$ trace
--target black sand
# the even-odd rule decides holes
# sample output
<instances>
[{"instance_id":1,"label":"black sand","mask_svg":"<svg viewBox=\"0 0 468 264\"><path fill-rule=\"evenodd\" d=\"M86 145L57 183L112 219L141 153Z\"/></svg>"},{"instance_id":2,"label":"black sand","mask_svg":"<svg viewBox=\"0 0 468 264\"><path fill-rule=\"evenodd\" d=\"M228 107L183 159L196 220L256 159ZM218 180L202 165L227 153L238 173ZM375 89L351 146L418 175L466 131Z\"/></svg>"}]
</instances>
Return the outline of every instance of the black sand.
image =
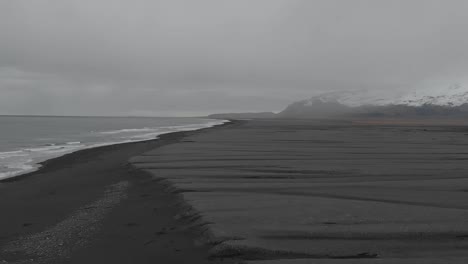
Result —
<instances>
[{"instance_id":1,"label":"black sand","mask_svg":"<svg viewBox=\"0 0 468 264\"><path fill-rule=\"evenodd\" d=\"M359 263L468 263L468 161L468 126L432 125L407 122L403 125L389 124L342 121L272 120L257 120L225 127L186 137L184 142L159 148L132 159L136 166L171 181L174 186L183 192L184 197L209 223L211 239L224 241L211 251L218 256L229 256L257 263Z\"/></svg>"},{"instance_id":2,"label":"black sand","mask_svg":"<svg viewBox=\"0 0 468 264\"><path fill-rule=\"evenodd\" d=\"M257 120L240 122L202 131L165 135L161 140L105 147L77 152L48 162L41 171L0 184L0 237L1 259L13 263L220 263L240 261L265 264L344 263L468 263L468 128L463 126L410 124L400 125L391 124L293 120Z\"/></svg>"},{"instance_id":3,"label":"black sand","mask_svg":"<svg viewBox=\"0 0 468 264\"><path fill-rule=\"evenodd\" d=\"M0 263L212 263L208 258L208 247L196 241L201 231L190 220L178 217L186 211L185 205L178 194L167 190L167 185L145 173L134 169L128 162L131 157L168 144L176 143L184 137L193 133L203 133L202 132L181 132L164 135L158 140L109 146L79 151L68 155L47 161L39 171L22 176L2 181L0 185Z\"/></svg>"}]
</instances>

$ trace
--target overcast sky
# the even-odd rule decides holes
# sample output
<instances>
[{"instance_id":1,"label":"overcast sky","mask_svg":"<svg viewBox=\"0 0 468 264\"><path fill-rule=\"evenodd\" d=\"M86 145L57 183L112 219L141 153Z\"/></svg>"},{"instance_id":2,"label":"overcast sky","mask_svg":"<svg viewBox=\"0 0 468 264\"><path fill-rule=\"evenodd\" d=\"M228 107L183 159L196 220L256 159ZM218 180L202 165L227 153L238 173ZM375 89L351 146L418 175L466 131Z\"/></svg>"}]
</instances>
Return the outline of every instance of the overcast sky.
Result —
<instances>
[{"instance_id":1,"label":"overcast sky","mask_svg":"<svg viewBox=\"0 0 468 264\"><path fill-rule=\"evenodd\" d=\"M468 1L464 0L180 0L106 0L0 0L0 114L112 115L197 115L215 112L280 110L292 101L304 99L325 91L360 89L376 89L384 91L397 91L425 85L441 85L466 81L468 72Z\"/></svg>"}]
</instances>

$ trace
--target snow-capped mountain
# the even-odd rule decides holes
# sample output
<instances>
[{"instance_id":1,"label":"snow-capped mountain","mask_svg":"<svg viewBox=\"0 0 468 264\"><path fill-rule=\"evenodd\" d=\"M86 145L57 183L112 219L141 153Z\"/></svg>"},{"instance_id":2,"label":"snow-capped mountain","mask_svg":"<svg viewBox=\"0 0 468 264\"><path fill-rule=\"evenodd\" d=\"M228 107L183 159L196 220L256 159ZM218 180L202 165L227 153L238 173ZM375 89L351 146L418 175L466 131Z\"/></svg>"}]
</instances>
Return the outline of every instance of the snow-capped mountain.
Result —
<instances>
[{"instance_id":1,"label":"snow-capped mountain","mask_svg":"<svg viewBox=\"0 0 468 264\"><path fill-rule=\"evenodd\" d=\"M468 88L455 84L447 88L431 89L418 89L400 93L380 91L345 91L331 92L315 96L309 99L296 102L288 106L284 111L280 113L280 116L323 116L352 114L407 115L405 114L417 115L458 114L468 112Z\"/></svg>"},{"instance_id":2,"label":"snow-capped mountain","mask_svg":"<svg viewBox=\"0 0 468 264\"><path fill-rule=\"evenodd\" d=\"M458 84L454 84L447 88L443 89L438 89L424 90L422 89L413 91L399 98L392 103L398 105L418 106L427 105L433 105L453 107L460 106L468 103L468 88L462 86Z\"/></svg>"},{"instance_id":3,"label":"snow-capped mountain","mask_svg":"<svg viewBox=\"0 0 468 264\"><path fill-rule=\"evenodd\" d=\"M360 91L341 91L325 93L303 101L305 106L310 106L315 102L328 102L339 103L351 107L356 107L368 105L380 106L389 105L399 105L418 106L427 105L450 106L459 106L468 103L468 88L455 83L447 88L437 89L418 89L403 93L387 93L380 91L358 90Z\"/></svg>"}]
</instances>

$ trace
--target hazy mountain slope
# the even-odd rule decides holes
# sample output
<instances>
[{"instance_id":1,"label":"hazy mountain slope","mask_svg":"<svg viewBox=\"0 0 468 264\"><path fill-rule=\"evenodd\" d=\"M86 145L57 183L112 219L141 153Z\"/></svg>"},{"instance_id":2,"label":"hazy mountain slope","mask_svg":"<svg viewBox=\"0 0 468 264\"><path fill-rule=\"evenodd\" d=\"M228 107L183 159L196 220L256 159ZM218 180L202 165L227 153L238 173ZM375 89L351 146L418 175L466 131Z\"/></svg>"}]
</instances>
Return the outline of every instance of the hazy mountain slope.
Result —
<instances>
[{"instance_id":1,"label":"hazy mountain slope","mask_svg":"<svg viewBox=\"0 0 468 264\"><path fill-rule=\"evenodd\" d=\"M271 112L248 112L246 113L222 113L209 115L208 118L219 119L264 119L275 118L275 113Z\"/></svg>"}]
</instances>

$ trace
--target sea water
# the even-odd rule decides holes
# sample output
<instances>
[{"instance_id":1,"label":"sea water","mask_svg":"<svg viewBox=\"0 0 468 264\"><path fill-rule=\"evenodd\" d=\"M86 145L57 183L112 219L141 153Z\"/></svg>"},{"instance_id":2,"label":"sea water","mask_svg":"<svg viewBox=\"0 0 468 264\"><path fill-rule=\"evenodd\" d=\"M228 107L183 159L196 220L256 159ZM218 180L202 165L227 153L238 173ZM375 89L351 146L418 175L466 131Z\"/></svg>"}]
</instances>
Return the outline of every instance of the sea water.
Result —
<instances>
[{"instance_id":1,"label":"sea water","mask_svg":"<svg viewBox=\"0 0 468 264\"><path fill-rule=\"evenodd\" d=\"M22 116L0 116L0 179L12 177L35 170L39 167L38 163L48 159L56 157L82 149L114 144L154 139L159 135L172 132L194 130L205 128L223 123L227 121L201 118L164 118L142 117L68 117Z\"/></svg>"}]
</instances>

